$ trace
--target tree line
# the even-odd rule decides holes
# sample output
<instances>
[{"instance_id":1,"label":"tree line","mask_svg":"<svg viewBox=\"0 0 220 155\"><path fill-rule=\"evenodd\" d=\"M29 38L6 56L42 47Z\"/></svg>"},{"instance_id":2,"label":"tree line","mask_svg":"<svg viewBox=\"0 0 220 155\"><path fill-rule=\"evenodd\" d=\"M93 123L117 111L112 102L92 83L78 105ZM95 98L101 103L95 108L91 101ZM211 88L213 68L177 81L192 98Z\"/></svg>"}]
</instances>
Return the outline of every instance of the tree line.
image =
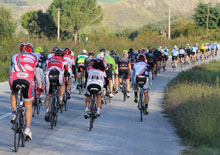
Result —
<instances>
[{"instance_id":1,"label":"tree line","mask_svg":"<svg viewBox=\"0 0 220 155\"><path fill-rule=\"evenodd\" d=\"M79 30L89 25L92 25L100 23L103 17L102 9L100 5L99 7L96 0L54 0L45 13L44 14L41 10L35 11L31 11L23 15L22 14L21 20L22 26L27 30L30 35L34 35L39 37L40 38L43 36L47 36L48 38L52 38L56 36L57 35L58 19L58 10L60 10L60 24L61 38L65 39L66 38L75 38L75 42L77 42L77 38Z\"/></svg>"}]
</instances>

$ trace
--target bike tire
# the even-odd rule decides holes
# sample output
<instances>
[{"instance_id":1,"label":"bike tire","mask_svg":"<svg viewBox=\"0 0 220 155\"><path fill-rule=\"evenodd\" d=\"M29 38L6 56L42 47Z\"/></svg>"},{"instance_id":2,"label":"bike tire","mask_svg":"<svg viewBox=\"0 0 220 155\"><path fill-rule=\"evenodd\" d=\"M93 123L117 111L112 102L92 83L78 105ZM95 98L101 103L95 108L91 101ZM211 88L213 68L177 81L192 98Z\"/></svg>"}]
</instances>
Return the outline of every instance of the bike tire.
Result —
<instances>
[{"instance_id":1,"label":"bike tire","mask_svg":"<svg viewBox=\"0 0 220 155\"><path fill-rule=\"evenodd\" d=\"M14 129L14 151L17 152L18 152L20 143L20 138L19 127L18 118L19 120L18 116L19 118L19 112L16 113L16 118L13 125Z\"/></svg>"},{"instance_id":2,"label":"bike tire","mask_svg":"<svg viewBox=\"0 0 220 155\"><path fill-rule=\"evenodd\" d=\"M37 99L36 102L36 111L38 116L40 111L39 109L40 105L39 103L39 99Z\"/></svg>"},{"instance_id":3,"label":"bike tire","mask_svg":"<svg viewBox=\"0 0 220 155\"><path fill-rule=\"evenodd\" d=\"M94 120L94 115L92 111L90 119L90 131L92 131Z\"/></svg>"},{"instance_id":4,"label":"bike tire","mask_svg":"<svg viewBox=\"0 0 220 155\"><path fill-rule=\"evenodd\" d=\"M54 118L55 120L54 116L55 110L54 112L55 108L54 105L55 107L54 103L55 105L55 99L54 98L52 99L51 108L50 118L51 124L51 129L53 129L54 125L54 120L55 122Z\"/></svg>"}]
</instances>

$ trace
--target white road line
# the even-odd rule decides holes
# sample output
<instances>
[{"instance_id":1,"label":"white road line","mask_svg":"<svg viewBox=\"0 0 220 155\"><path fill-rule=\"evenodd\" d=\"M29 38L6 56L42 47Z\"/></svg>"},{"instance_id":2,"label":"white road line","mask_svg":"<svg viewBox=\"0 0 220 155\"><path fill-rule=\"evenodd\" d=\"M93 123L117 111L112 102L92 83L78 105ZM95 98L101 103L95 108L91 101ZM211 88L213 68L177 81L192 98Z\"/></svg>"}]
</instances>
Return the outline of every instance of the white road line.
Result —
<instances>
[{"instance_id":1,"label":"white road line","mask_svg":"<svg viewBox=\"0 0 220 155\"><path fill-rule=\"evenodd\" d=\"M0 120L5 118L11 115L11 113L6 113L8 114L5 114L1 116L0 115Z\"/></svg>"}]
</instances>

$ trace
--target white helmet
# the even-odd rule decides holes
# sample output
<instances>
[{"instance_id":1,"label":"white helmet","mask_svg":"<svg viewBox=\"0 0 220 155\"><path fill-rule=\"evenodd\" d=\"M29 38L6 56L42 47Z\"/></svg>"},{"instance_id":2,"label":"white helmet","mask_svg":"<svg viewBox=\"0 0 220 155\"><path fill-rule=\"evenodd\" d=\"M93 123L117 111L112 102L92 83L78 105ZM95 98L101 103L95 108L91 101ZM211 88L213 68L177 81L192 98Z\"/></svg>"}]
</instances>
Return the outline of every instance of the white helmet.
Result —
<instances>
[{"instance_id":1,"label":"white helmet","mask_svg":"<svg viewBox=\"0 0 220 155\"><path fill-rule=\"evenodd\" d=\"M87 54L87 50L86 49L82 49L81 54Z\"/></svg>"}]
</instances>

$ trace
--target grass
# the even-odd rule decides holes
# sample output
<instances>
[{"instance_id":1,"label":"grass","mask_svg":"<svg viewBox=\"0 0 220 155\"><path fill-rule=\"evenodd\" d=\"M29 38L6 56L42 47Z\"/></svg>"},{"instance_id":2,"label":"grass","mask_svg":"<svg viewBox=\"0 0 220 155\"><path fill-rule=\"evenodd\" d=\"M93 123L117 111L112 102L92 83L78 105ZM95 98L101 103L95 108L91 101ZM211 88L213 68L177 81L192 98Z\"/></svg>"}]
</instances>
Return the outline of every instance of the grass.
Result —
<instances>
[{"instance_id":1,"label":"grass","mask_svg":"<svg viewBox=\"0 0 220 155\"><path fill-rule=\"evenodd\" d=\"M220 97L219 77L220 75L220 61L214 61L207 65L203 65L182 73L180 74L173 80L167 85L166 92L165 100L164 104L166 113L169 115L179 134L183 138L183 142L190 148L184 154L220 154L220 103L219 105Z\"/></svg>"}]
</instances>

